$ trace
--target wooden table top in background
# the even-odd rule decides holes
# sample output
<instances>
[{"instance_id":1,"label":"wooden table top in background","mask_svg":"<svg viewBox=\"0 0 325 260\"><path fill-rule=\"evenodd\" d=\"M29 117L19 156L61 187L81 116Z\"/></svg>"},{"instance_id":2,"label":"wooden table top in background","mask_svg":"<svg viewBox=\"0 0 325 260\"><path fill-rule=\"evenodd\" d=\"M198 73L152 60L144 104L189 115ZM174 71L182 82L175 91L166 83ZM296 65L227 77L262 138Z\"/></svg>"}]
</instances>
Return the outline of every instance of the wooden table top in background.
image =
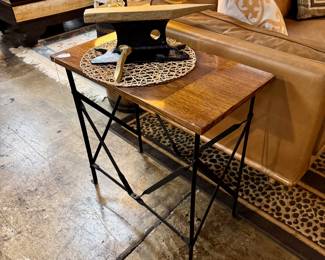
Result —
<instances>
[{"instance_id":1,"label":"wooden table top in background","mask_svg":"<svg viewBox=\"0 0 325 260\"><path fill-rule=\"evenodd\" d=\"M199 134L203 134L220 121L253 96L269 82L273 78L272 74L213 55L202 52L196 52L197 57L197 61L195 69L184 77L170 82L152 86L129 88L120 88L94 81L119 95L138 104L143 107L179 124L189 130ZM80 61L84 53L93 47L101 45L105 42L115 39L115 34L113 33L71 48L55 54L51 56L52 61L76 73L88 78L82 71L80 67ZM72 56L65 58L55 58L62 53L68 53Z\"/></svg>"}]
</instances>

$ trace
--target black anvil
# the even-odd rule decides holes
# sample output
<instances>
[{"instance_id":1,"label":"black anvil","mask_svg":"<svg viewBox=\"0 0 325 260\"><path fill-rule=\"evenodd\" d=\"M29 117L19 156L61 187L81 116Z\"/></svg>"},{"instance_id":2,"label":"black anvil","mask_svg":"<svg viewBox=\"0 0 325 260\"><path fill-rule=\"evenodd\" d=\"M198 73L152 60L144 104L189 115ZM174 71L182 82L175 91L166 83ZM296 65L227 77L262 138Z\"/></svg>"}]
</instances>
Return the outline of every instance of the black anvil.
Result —
<instances>
[{"instance_id":1,"label":"black anvil","mask_svg":"<svg viewBox=\"0 0 325 260\"><path fill-rule=\"evenodd\" d=\"M153 61L160 62L185 60L189 58L188 54L183 51L186 45L182 44L172 46L168 44L166 37L166 27L169 20L153 20L149 21L139 21L115 23L112 23L117 35L117 46L126 45L132 47L132 53L127 57L126 63L133 62L148 62ZM117 47L115 51L119 53L119 49Z\"/></svg>"},{"instance_id":2,"label":"black anvil","mask_svg":"<svg viewBox=\"0 0 325 260\"><path fill-rule=\"evenodd\" d=\"M173 61L177 61L189 59L188 54L184 52L185 45L183 44L172 46L168 43L166 36L166 28L169 20L175 18L195 12L201 11L213 7L213 5L205 4L177 4L173 5L132 6L124 7L110 7L89 9L85 11L84 17L86 22L91 23L110 23L114 28L117 35L117 45L113 53L120 53L120 46L126 46L131 47L132 51L127 58L126 63L131 63L158 61L158 62ZM114 63L114 57L111 62Z\"/></svg>"}]
</instances>

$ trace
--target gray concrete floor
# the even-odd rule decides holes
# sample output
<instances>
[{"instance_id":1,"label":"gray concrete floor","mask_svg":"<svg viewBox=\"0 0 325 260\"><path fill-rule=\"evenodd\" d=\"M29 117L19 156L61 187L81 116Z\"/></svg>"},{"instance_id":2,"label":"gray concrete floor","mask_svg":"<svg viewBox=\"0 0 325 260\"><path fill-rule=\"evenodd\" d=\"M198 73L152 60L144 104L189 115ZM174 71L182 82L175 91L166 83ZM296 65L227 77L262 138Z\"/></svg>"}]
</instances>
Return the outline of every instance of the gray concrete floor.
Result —
<instances>
[{"instance_id":1,"label":"gray concrete floor","mask_svg":"<svg viewBox=\"0 0 325 260\"><path fill-rule=\"evenodd\" d=\"M133 201L105 177L99 176L99 186L97 190L92 183L84 147L71 95L68 89L48 78L31 66L23 63L17 58L9 55L3 45L0 55L0 259L112 259L128 255L126 259L185 259L187 252L181 240L147 211ZM195 249L195 259L298 259L295 256L246 221L233 219L230 210L220 203L215 202L205 227ZM167 170L163 168L146 156L140 155L135 148L113 134L108 135L108 144L118 163L134 185L136 191L142 190L167 174ZM188 200L183 198L190 187L188 183L179 179L146 199L160 214L168 216L172 223L186 232ZM207 195L198 191L199 216L207 202ZM108 171L113 172L113 168L103 156L99 158ZM99 126L103 127L107 120L94 115Z\"/></svg>"}]
</instances>

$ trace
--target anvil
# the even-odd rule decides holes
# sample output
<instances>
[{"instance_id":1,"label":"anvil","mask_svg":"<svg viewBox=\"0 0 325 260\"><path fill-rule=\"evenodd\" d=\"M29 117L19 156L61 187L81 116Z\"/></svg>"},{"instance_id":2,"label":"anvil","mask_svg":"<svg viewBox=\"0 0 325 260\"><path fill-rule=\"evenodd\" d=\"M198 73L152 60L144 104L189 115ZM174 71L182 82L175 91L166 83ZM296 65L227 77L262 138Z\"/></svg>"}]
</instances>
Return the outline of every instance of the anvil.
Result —
<instances>
[{"instance_id":1,"label":"anvil","mask_svg":"<svg viewBox=\"0 0 325 260\"><path fill-rule=\"evenodd\" d=\"M111 23L115 30L117 35L117 45L113 53L120 53L119 46L128 46L133 50L126 59L126 63L131 62L147 62L156 61L161 62L174 60L175 61L189 59L188 55L182 51L183 46L170 46L167 41L166 36L166 27L169 20L192 13L215 7L211 4L174 4L172 5L153 5L118 7L108 7L87 9L84 14L84 21L87 23ZM107 54L106 56L112 58L114 55ZM114 63L114 59L111 59L111 63Z\"/></svg>"}]
</instances>

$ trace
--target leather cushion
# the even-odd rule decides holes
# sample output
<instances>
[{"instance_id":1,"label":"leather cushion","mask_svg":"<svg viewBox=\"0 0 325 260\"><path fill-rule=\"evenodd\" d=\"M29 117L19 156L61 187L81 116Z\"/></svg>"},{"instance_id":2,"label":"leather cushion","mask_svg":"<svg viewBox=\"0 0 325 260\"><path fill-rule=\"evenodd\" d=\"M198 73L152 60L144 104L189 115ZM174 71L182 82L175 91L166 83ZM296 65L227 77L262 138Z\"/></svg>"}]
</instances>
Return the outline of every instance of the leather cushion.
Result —
<instances>
[{"instance_id":1,"label":"leather cushion","mask_svg":"<svg viewBox=\"0 0 325 260\"><path fill-rule=\"evenodd\" d=\"M325 63L325 48L320 45L316 46L306 42L293 39L281 34L257 28L240 22L232 18L210 10L188 15L175 20L192 26L222 34L248 41L249 42L257 44L278 50Z\"/></svg>"},{"instance_id":2,"label":"leather cushion","mask_svg":"<svg viewBox=\"0 0 325 260\"><path fill-rule=\"evenodd\" d=\"M325 41L325 18L317 18L319 19L315 19L303 20L299 21L291 19L286 19L285 21L287 26L288 34L290 38L304 41L309 43L315 46L319 46L324 45Z\"/></svg>"}]
</instances>

